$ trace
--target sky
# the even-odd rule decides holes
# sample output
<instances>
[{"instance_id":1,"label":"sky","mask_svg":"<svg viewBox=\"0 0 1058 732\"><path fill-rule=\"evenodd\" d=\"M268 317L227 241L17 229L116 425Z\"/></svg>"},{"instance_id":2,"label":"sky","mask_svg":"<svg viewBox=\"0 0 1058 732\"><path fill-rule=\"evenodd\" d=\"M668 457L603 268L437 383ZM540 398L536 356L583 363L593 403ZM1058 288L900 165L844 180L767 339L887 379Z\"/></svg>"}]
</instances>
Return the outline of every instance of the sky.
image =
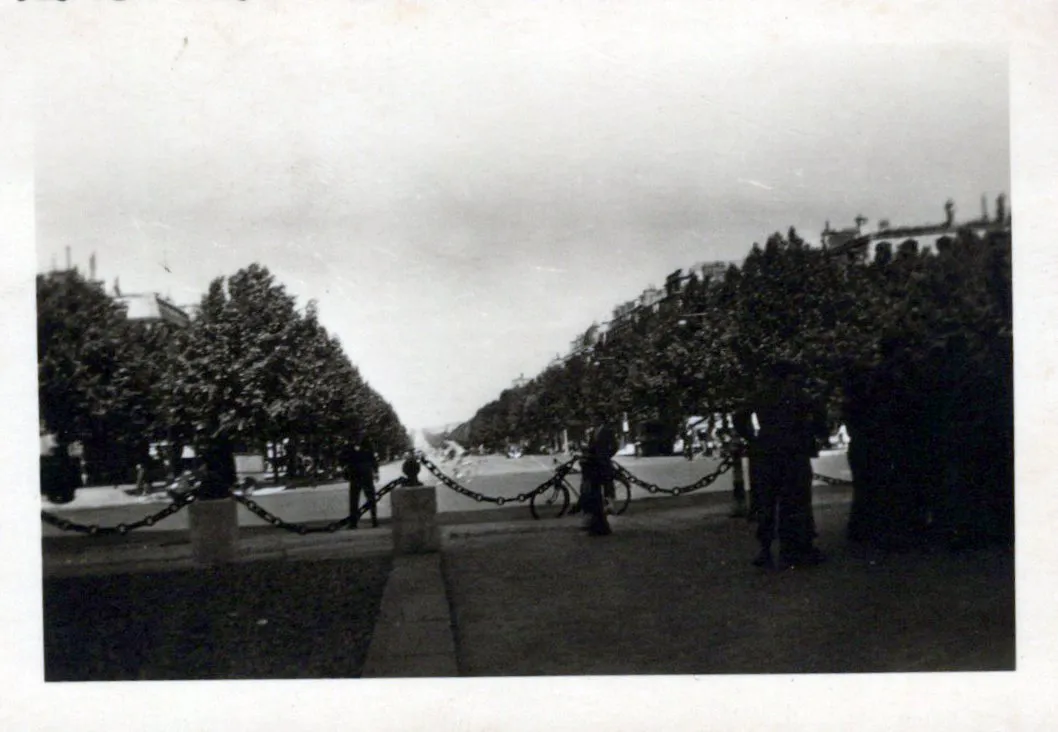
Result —
<instances>
[{"instance_id":1,"label":"sky","mask_svg":"<svg viewBox=\"0 0 1058 732\"><path fill-rule=\"evenodd\" d=\"M38 271L65 263L65 247L83 271L94 252L99 278L128 292L158 291L180 304L196 303L212 279L259 261L303 304L316 299L325 326L409 428L464 422L521 374L534 376L580 332L679 267L712 260L739 260L772 232L794 226L812 242L826 224L850 226L857 214L896 225L942 221L944 200L954 199L957 219L979 216L981 195L1010 194L1008 68L1003 46L916 36L913 42L834 42L837 36L754 34L751 19L724 27L685 3L659 3L651 13L617 1L606 15L577 4L316 3L290 11L259 0L252 16L237 3L166 5L166 22L144 22L154 6L125 3L121 13L103 12L103 3L74 4L51 19L36 73L36 231Z\"/></svg>"}]
</instances>

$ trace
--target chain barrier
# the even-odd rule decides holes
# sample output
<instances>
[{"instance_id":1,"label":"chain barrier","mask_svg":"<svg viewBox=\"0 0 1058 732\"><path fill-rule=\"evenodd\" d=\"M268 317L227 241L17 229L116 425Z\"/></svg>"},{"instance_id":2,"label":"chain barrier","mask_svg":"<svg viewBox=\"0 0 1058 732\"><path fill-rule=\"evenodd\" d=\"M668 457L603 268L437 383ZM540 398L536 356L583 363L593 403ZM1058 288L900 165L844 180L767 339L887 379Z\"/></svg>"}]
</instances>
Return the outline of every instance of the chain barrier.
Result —
<instances>
[{"instance_id":1,"label":"chain barrier","mask_svg":"<svg viewBox=\"0 0 1058 732\"><path fill-rule=\"evenodd\" d=\"M502 506L511 503L522 503L547 490L563 480L574 468L580 457L574 457L555 468L555 474L546 481L528 492L520 493L513 497L495 496L489 496L472 490L462 485L444 473L430 460L420 453L416 456L418 461L445 486L458 493L479 502L486 502Z\"/></svg>"},{"instance_id":2,"label":"chain barrier","mask_svg":"<svg viewBox=\"0 0 1058 732\"><path fill-rule=\"evenodd\" d=\"M813 479L829 485L840 486L846 486L853 485L853 481L841 478L835 478L817 473L813 473Z\"/></svg>"},{"instance_id":3,"label":"chain barrier","mask_svg":"<svg viewBox=\"0 0 1058 732\"><path fill-rule=\"evenodd\" d=\"M42 510L41 515L41 520L63 531L73 531L93 535L109 535L118 534L123 535L133 530L146 526L151 526L179 511L199 498L196 489L179 495L168 506L153 514L131 523L120 523L114 526L100 526L96 524L81 524Z\"/></svg>"},{"instance_id":4,"label":"chain barrier","mask_svg":"<svg viewBox=\"0 0 1058 732\"><path fill-rule=\"evenodd\" d=\"M178 495L172 503L156 513L131 523L121 523L114 526L101 526L97 524L82 524L42 510L41 515L42 521L64 531L70 531L92 535L123 535L133 530L146 526L151 526L179 511L198 499L197 488L186 493ZM350 524L354 518L352 514L322 526L294 523L285 521L266 510L255 501L243 495L231 493L230 497L273 526L301 534L334 532ZM376 491L375 496L376 503L395 488L405 484L407 479L401 477L392 481ZM370 510L370 505L365 503L356 514L357 520Z\"/></svg>"},{"instance_id":5,"label":"chain barrier","mask_svg":"<svg viewBox=\"0 0 1058 732\"><path fill-rule=\"evenodd\" d=\"M625 480L630 483L646 490L650 493L677 496L692 492L709 486L732 467L734 462L731 456L724 455L716 469L693 483L686 486L677 486L673 488L664 488L655 484L640 479L618 463L613 463L618 474Z\"/></svg>"},{"instance_id":6,"label":"chain barrier","mask_svg":"<svg viewBox=\"0 0 1058 732\"><path fill-rule=\"evenodd\" d=\"M489 502L500 506L514 502L522 503L563 481L575 468L581 457L576 455L555 469L555 475L528 493L521 493L513 497L488 496L465 487L441 471L437 466L424 456L420 455L418 461L445 486L478 502ZM645 481L635 476L617 462L612 463L617 473L628 482L644 489L653 494L658 493L677 496L695 491L710 485L731 468L733 461L730 456L724 456L716 469L692 484L685 486L679 486L669 489Z\"/></svg>"},{"instance_id":7,"label":"chain barrier","mask_svg":"<svg viewBox=\"0 0 1058 732\"><path fill-rule=\"evenodd\" d=\"M145 526L152 526L184 508L198 499L198 488L177 496L173 502L156 513L130 523L120 523L114 526L101 526L97 524L81 524L42 510L41 520L63 531L72 531L92 535L122 535ZM564 481L581 459L578 455L559 465L548 480L528 492L520 493L513 497L489 496L466 488L445 474L425 456L419 454L418 461L445 486L478 502L486 502L502 506L509 503L522 503ZM288 522L273 514L249 497L232 493L232 498L272 526L303 535L314 533L334 533L353 522L353 514L323 525L316 525ZM725 455L715 470L689 485L665 488L639 478L618 463L613 463L616 473L630 484L645 489L650 493L678 496L708 487L733 466L733 457ZM375 492L375 504L396 488L408 484L406 477L398 477ZM814 479L830 485L843 486L852 485L852 481L813 473ZM366 503L356 513L357 520L370 510L370 504Z\"/></svg>"},{"instance_id":8,"label":"chain barrier","mask_svg":"<svg viewBox=\"0 0 1058 732\"><path fill-rule=\"evenodd\" d=\"M302 535L317 533L333 533L344 528L353 522L354 517L352 513L345 517L323 525L313 525L288 522L273 514L252 499L247 497L233 494L232 497L250 511L273 526L279 528ZM374 499L376 505L386 495L396 488L407 484L407 479L403 477L398 477L377 490ZM365 503L355 514L357 521L370 510L370 503Z\"/></svg>"}]
</instances>

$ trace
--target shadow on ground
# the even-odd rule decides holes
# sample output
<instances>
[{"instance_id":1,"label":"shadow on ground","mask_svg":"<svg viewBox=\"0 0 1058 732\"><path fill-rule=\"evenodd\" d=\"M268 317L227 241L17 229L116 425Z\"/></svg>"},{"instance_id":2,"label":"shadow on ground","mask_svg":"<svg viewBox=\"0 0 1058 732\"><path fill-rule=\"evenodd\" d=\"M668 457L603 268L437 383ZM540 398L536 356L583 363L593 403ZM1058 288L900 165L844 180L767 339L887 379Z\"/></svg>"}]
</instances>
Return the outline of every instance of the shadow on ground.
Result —
<instances>
[{"instance_id":1,"label":"shadow on ground","mask_svg":"<svg viewBox=\"0 0 1058 732\"><path fill-rule=\"evenodd\" d=\"M1011 550L991 549L958 554L920 551L897 554L868 554L843 541L848 504L816 508L821 545L829 559L820 567L768 572L750 566L756 548L747 522L710 516L695 521L665 522L630 516L611 537L592 538L573 530L520 535L455 537L445 550L444 569L456 620L461 675L686 674L820 673L1013 670L1015 657L1013 556Z\"/></svg>"},{"instance_id":2,"label":"shadow on ground","mask_svg":"<svg viewBox=\"0 0 1058 732\"><path fill-rule=\"evenodd\" d=\"M302 562L261 561L209 569L44 580L45 681L309 678L346 678L359 676L366 656L391 562L389 557Z\"/></svg>"}]
</instances>

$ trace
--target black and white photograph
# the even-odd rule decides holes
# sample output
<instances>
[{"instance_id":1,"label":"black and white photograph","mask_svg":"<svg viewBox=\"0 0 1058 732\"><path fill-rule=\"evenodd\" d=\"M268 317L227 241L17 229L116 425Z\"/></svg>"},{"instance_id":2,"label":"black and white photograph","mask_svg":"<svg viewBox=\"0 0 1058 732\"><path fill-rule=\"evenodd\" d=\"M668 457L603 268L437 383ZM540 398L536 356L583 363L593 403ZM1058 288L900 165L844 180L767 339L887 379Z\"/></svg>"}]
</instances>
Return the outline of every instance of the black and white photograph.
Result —
<instances>
[{"instance_id":1,"label":"black and white photograph","mask_svg":"<svg viewBox=\"0 0 1058 732\"><path fill-rule=\"evenodd\" d=\"M1046 482L1033 459L1049 438L1022 403L1054 397L1046 383L1023 391L1023 321L1043 300L1025 304L1013 222L1040 198L1014 166L1015 11L1000 3L881 4L861 11L838 4L781 5L362 1L35 2L4 9L34 43L29 81L17 88L28 114L29 237L16 284L29 303L5 360L17 361L26 413L4 431L17 440L32 590L18 601L40 626L26 640L40 697L87 701L97 693L136 700L141 718L189 691L197 701L158 728L206 729L223 723L207 707L231 689L225 724L248 729L293 725L296 687L322 727L356 721L368 688L431 711L377 729L420 729L453 695L494 688L533 695L512 709L493 696L473 719L437 718L438 729L646 727L739 729L773 720L787 729L882 729L888 711L908 729L1042 729L1042 707L1016 711L1014 684L1026 669L1026 611L1041 595L1027 586L1025 519ZM715 719L702 701L651 712L649 686L719 699ZM126 729L119 705L97 704L90 714L50 708L55 718ZM913 688L963 700L932 711ZM40 459L26 453L37 421Z\"/></svg>"}]
</instances>

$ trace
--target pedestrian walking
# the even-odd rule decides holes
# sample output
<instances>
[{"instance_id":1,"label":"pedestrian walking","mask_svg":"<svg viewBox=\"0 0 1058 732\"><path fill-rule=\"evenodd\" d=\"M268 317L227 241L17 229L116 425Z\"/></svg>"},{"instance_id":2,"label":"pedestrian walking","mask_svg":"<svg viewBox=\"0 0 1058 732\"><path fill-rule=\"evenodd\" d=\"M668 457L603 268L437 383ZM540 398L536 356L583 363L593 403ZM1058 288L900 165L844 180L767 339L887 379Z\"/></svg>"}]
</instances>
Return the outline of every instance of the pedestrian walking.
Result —
<instances>
[{"instance_id":1,"label":"pedestrian walking","mask_svg":"<svg viewBox=\"0 0 1058 732\"><path fill-rule=\"evenodd\" d=\"M145 495L147 491L146 476L146 472L142 463L136 463L136 491L138 495Z\"/></svg>"},{"instance_id":2,"label":"pedestrian walking","mask_svg":"<svg viewBox=\"0 0 1058 732\"><path fill-rule=\"evenodd\" d=\"M357 434L347 446L342 455L342 462L349 482L350 528L357 528L360 512L360 498L363 493L368 505L373 527L378 527L377 506L375 492L375 484L379 476L379 466L377 458L369 438L360 438Z\"/></svg>"},{"instance_id":3,"label":"pedestrian walking","mask_svg":"<svg viewBox=\"0 0 1058 732\"><path fill-rule=\"evenodd\" d=\"M610 427L605 425L595 430L581 459L582 481L580 509L584 514L584 522L582 526L589 534L601 536L613 533L607 518L608 507L615 495L614 481L615 477L612 461L619 449L615 431Z\"/></svg>"},{"instance_id":4,"label":"pedestrian walking","mask_svg":"<svg viewBox=\"0 0 1058 732\"><path fill-rule=\"evenodd\" d=\"M827 435L825 412L811 402L800 385L800 374L795 364L783 363L775 368L773 378L756 400L750 420L756 427L750 429L751 487L758 500L757 534L760 550L753 563L761 568L774 566L771 549L776 537L779 542L779 563L783 567L820 563L823 554L814 546L815 524L812 509L812 475L811 458L817 455L817 440ZM742 418L740 432L746 430L747 421Z\"/></svg>"}]
</instances>

